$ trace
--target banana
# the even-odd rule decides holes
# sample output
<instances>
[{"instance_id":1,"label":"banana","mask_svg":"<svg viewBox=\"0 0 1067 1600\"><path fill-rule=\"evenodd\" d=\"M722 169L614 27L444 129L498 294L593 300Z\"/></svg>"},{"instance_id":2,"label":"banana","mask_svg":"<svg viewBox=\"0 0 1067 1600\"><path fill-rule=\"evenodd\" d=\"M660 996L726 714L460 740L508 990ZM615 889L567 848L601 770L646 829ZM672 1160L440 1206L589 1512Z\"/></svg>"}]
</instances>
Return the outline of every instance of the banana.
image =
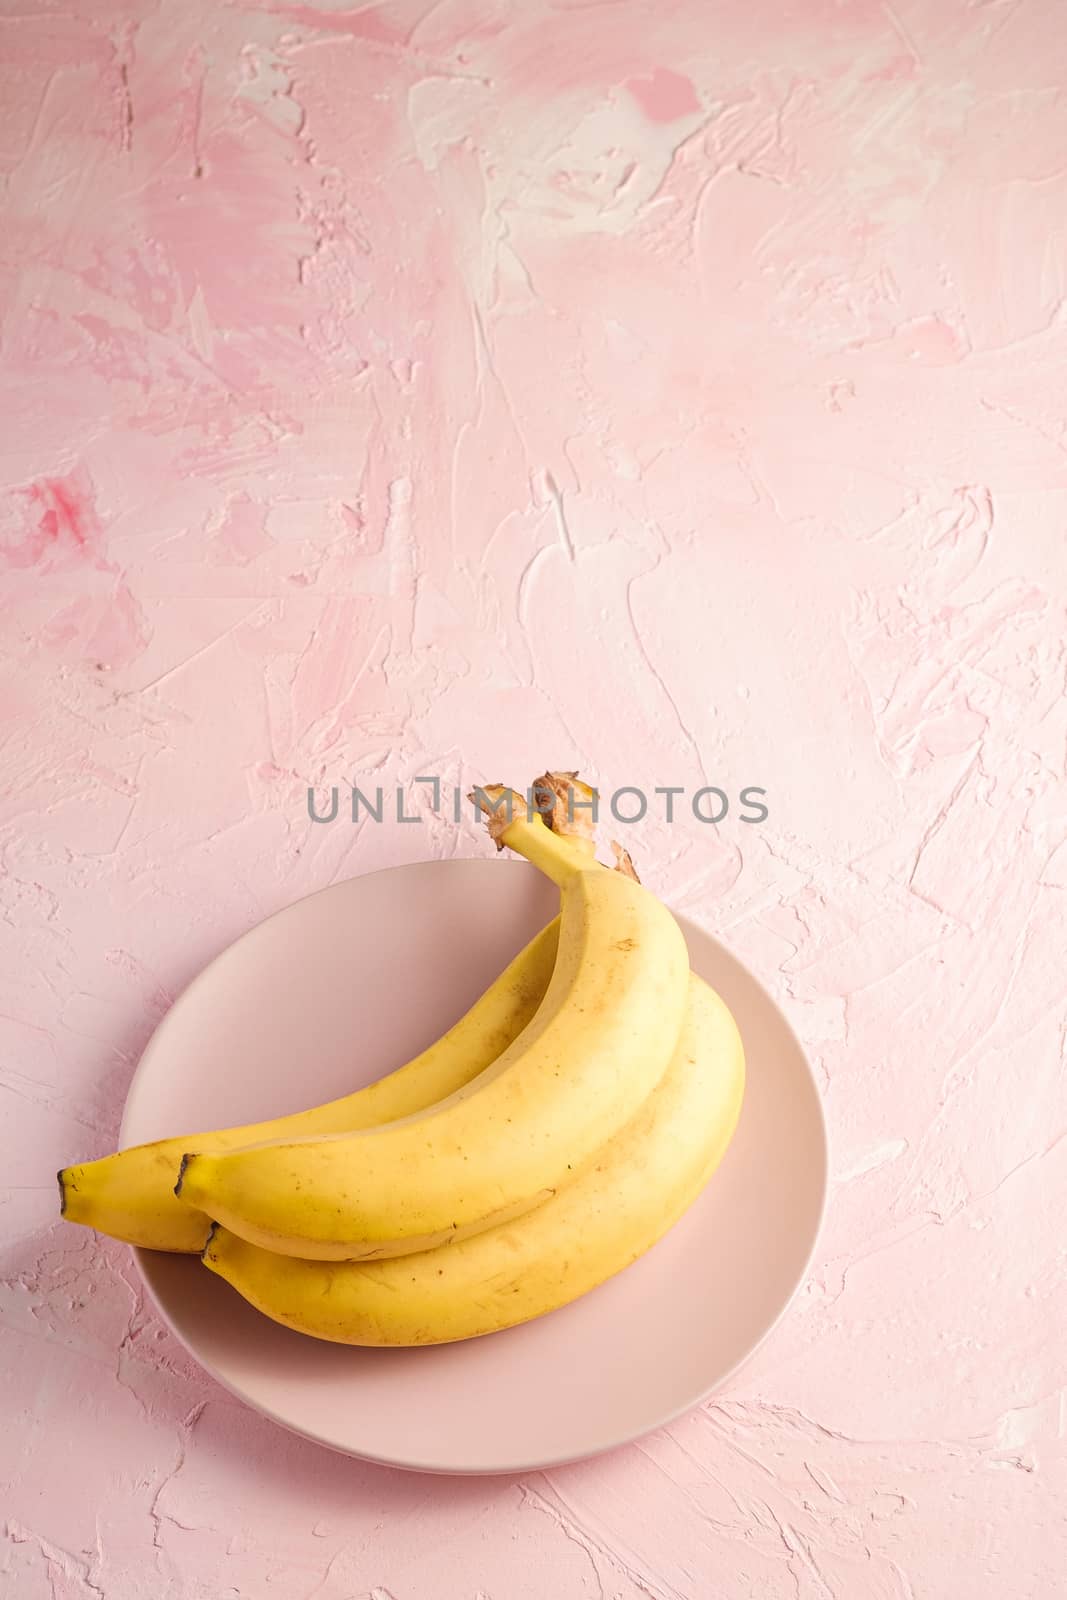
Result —
<instances>
[{"instance_id":1,"label":"banana","mask_svg":"<svg viewBox=\"0 0 1067 1600\"><path fill-rule=\"evenodd\" d=\"M529 943L466 1014L434 1044L393 1073L349 1095L316 1108L271 1120L208 1133L183 1135L133 1147L101 1159L63 1169L58 1175L63 1216L134 1245L166 1251L200 1253L210 1228L210 1217L175 1196L174 1184L184 1152L192 1146L205 1151L222 1151L273 1138L305 1139L368 1127L416 1113L448 1096L491 1064L531 1020L547 989L558 949L558 917Z\"/></svg>"},{"instance_id":2,"label":"banana","mask_svg":"<svg viewBox=\"0 0 1067 1600\"><path fill-rule=\"evenodd\" d=\"M328 1263L275 1255L221 1228L214 1230L203 1255L204 1263L268 1317L300 1332L339 1343L381 1346L429 1345L482 1335L526 1321L567 1304L628 1266L664 1235L700 1192L730 1143L741 1109L745 1075L743 1047L731 1014L716 992L692 975L686 1017L679 1042L665 1076L624 1130L603 1149L596 1163L530 1214L455 1243L417 1254L374 1263Z\"/></svg>"},{"instance_id":3,"label":"banana","mask_svg":"<svg viewBox=\"0 0 1067 1600\"><path fill-rule=\"evenodd\" d=\"M665 1073L682 1028L688 992L688 956L682 932L666 908L634 880L596 863L588 850L549 831L539 815L527 816L524 800L497 787L486 793L515 808L512 821L496 812L490 832L545 872L562 890L558 957L544 1000L531 1022L489 1068L432 1109L380 1127L314 1141L283 1139L226 1154L190 1153L184 1157L177 1187L181 1196L251 1243L294 1256L322 1260L370 1260L425 1250L519 1216L545 1201L581 1172L636 1113Z\"/></svg>"}]
</instances>

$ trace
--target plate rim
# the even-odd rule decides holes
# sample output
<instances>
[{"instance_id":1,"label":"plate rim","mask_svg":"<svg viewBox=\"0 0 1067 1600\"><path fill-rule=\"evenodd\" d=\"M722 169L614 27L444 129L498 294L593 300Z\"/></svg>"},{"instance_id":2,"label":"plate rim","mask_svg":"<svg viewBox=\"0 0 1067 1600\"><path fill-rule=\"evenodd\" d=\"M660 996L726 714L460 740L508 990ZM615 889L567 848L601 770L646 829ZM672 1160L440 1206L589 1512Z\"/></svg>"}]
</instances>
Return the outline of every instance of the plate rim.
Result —
<instances>
[{"instance_id":1,"label":"plate rim","mask_svg":"<svg viewBox=\"0 0 1067 1600\"><path fill-rule=\"evenodd\" d=\"M504 1477L545 1470L598 1458L648 1437L701 1407L753 1359L781 1324L808 1277L823 1231L829 1200L831 1164L829 1127L822 1092L807 1051L788 1017L760 977L718 937L681 912L672 912L685 934L691 930L743 970L790 1039L810 1083L815 1110L820 1159L818 1208L808 1248L777 1314L743 1356L701 1390L650 1425L635 1432L629 1429L580 1451L570 1451L511 1466L487 1465L449 1466L363 1451L326 1437L283 1416L241 1390L186 1340L172 1319L153 1285L150 1262L162 1253L132 1245L131 1249L138 1273L150 1301L166 1327L197 1365L235 1399L288 1432L342 1456L395 1470L444 1477ZM125 1148L127 1123L157 1039L175 1012L228 954L263 927L300 905L360 880L425 869L465 867L475 862L499 870L533 871L525 861L487 857L449 857L399 863L342 878L293 899L249 927L212 956L186 983L158 1022L139 1057L127 1089L118 1135L118 1150Z\"/></svg>"}]
</instances>

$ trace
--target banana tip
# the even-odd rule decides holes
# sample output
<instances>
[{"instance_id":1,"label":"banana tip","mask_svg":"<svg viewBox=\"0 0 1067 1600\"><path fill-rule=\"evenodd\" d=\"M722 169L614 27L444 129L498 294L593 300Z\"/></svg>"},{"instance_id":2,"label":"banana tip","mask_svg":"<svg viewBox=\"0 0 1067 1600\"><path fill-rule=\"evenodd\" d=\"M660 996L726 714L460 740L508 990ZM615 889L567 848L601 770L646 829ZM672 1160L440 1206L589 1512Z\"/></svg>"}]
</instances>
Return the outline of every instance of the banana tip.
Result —
<instances>
[{"instance_id":1,"label":"banana tip","mask_svg":"<svg viewBox=\"0 0 1067 1600\"><path fill-rule=\"evenodd\" d=\"M201 1255L202 1263L213 1268L214 1258L211 1253L213 1242L220 1225L217 1221L212 1220Z\"/></svg>"},{"instance_id":2,"label":"banana tip","mask_svg":"<svg viewBox=\"0 0 1067 1600\"><path fill-rule=\"evenodd\" d=\"M60 1169L57 1173L57 1181L59 1189L60 1199L60 1215L65 1217L67 1206L67 1191L65 1181L65 1174L67 1169Z\"/></svg>"}]
</instances>

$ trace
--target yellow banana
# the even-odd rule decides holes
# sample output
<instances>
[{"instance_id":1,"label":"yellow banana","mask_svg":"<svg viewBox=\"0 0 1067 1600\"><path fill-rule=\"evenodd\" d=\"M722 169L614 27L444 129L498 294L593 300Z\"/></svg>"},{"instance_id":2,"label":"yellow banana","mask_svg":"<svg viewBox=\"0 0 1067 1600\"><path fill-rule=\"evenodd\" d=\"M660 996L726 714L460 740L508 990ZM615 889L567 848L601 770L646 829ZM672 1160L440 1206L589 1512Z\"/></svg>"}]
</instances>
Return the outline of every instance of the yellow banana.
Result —
<instances>
[{"instance_id":1,"label":"yellow banana","mask_svg":"<svg viewBox=\"0 0 1067 1600\"><path fill-rule=\"evenodd\" d=\"M530 942L466 1014L433 1045L395 1072L349 1095L313 1109L270 1120L203 1134L187 1134L133 1147L101 1159L64 1169L58 1174L63 1216L135 1245L165 1251L200 1253L206 1240L211 1219L175 1196L174 1187L183 1153L191 1147L206 1151L222 1151L273 1138L305 1139L373 1126L418 1112L448 1096L491 1064L530 1021L546 992L556 956L560 920L556 919Z\"/></svg>"},{"instance_id":2,"label":"yellow banana","mask_svg":"<svg viewBox=\"0 0 1067 1600\"><path fill-rule=\"evenodd\" d=\"M497 1331L563 1306L622 1270L652 1246L694 1201L727 1149L740 1113L745 1078L742 1044L731 1014L717 994L695 976L690 978L688 1010L678 1045L664 1078L623 1131L603 1149L594 1165L529 1214L448 1246L380 1262L331 1263L296 1259L271 1253L221 1228L214 1231L202 1256L205 1264L272 1320L319 1338L347 1344L397 1346L443 1343Z\"/></svg>"},{"instance_id":3,"label":"yellow banana","mask_svg":"<svg viewBox=\"0 0 1067 1600\"><path fill-rule=\"evenodd\" d=\"M554 834L513 795L514 821L495 816L491 832L546 873L562 890L557 961L543 1003L522 1033L481 1075L429 1110L381 1127L314 1141L284 1139L224 1154L190 1153L183 1160L178 1189L182 1197L252 1243L289 1254L319 1260L374 1259L424 1250L518 1216L543 1202L594 1161L601 1148L624 1127L662 1078L681 1032L688 991L688 957L683 934L666 908L633 879L599 865L582 846Z\"/></svg>"}]
</instances>

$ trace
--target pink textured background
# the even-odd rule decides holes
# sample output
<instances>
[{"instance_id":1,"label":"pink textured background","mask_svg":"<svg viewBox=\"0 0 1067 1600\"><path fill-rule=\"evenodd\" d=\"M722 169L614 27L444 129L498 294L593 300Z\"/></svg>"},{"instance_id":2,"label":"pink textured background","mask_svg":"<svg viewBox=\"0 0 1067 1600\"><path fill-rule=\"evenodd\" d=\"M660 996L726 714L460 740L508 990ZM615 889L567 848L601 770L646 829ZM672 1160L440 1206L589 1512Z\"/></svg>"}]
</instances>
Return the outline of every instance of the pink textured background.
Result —
<instances>
[{"instance_id":1,"label":"pink textured background","mask_svg":"<svg viewBox=\"0 0 1067 1600\"><path fill-rule=\"evenodd\" d=\"M0 1591L22 1600L744 1600L1051 1600L1066 1564L1065 1323L1067 820L1064 791L1067 541L1067 105L1054 0L714 0L399 0L385 4L40 3L3 5L3 472L0 832L3 960L2 1546ZM334 878L401 860L485 850L472 825L310 826L306 784L526 779L542 764L575 765L605 784L766 785L768 824L645 821L625 835L657 890L722 934L780 996L818 1065L834 1136L833 1196L819 1260L790 1318L729 1390L666 1432L600 1461L518 1481L428 1482L329 1456L248 1413L201 1375L146 1309L128 1253L54 1221L53 1168L110 1149L133 1063L174 994L210 956L265 914Z\"/></svg>"}]
</instances>

